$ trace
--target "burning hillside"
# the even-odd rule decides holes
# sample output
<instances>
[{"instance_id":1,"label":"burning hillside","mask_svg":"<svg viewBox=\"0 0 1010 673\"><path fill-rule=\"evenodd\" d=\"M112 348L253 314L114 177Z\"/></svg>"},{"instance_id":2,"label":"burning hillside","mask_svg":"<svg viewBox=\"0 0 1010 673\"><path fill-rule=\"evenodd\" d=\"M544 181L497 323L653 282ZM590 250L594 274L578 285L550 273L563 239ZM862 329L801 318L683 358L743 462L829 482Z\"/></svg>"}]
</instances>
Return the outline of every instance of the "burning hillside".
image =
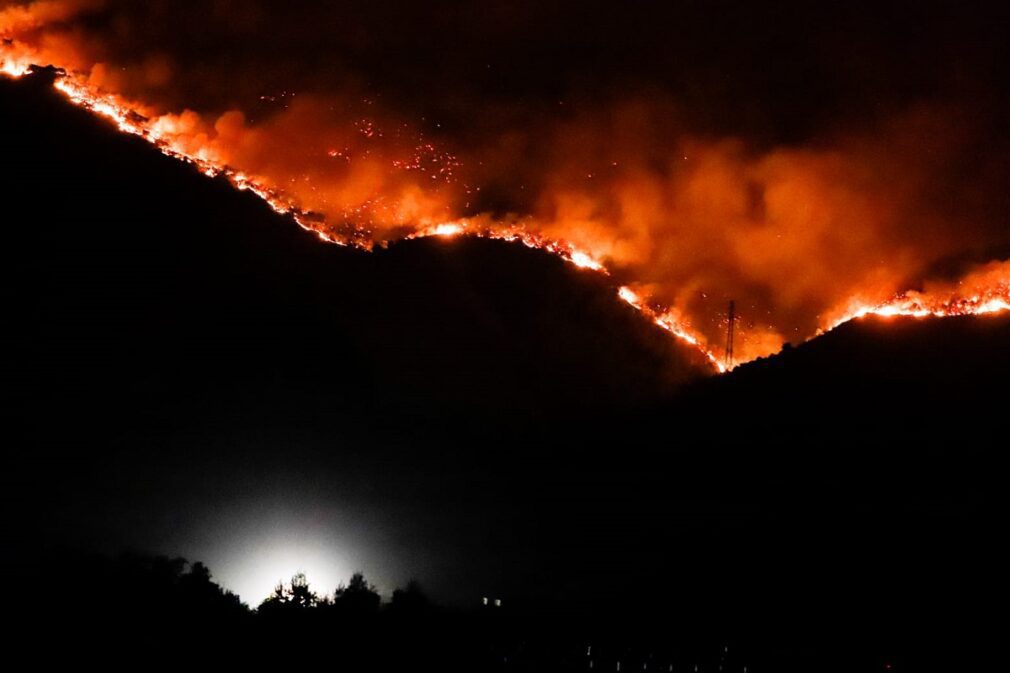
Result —
<instances>
[{"instance_id":1,"label":"burning hillside","mask_svg":"<svg viewBox=\"0 0 1010 673\"><path fill-rule=\"evenodd\" d=\"M384 48L411 31L367 13L347 19L349 46L331 47L341 65L324 68L306 61L306 44L325 44L327 25L298 37L287 36L284 13L271 2L257 2L238 25L228 2L186 4L88 0L43 0L32 3L5 3L0 11L0 72L21 78L37 63L65 69L53 85L72 101L211 176L224 175L237 188L251 191L326 241L368 249L408 238L467 235L511 241L554 254L581 268L611 276L620 297L665 331L701 350L714 366L723 369L727 303L736 299L736 362L767 355L862 315L947 316L1010 310L1010 262L1004 261L1010 241L1003 185L1007 155L984 112L967 113L947 96L908 99L870 120L830 120L799 138L765 138L738 119L718 129L702 128L678 91L654 81L638 87L565 85L563 95L547 94L517 83L487 102L471 87L460 87L459 100L445 100L444 91L459 86L454 72L423 72L442 122L429 118L424 94L408 83L384 80L370 36ZM501 45L529 26L498 6L486 27L491 44ZM449 55L464 55L466 45L445 44ZM577 65L558 74L580 83Z\"/></svg>"}]
</instances>

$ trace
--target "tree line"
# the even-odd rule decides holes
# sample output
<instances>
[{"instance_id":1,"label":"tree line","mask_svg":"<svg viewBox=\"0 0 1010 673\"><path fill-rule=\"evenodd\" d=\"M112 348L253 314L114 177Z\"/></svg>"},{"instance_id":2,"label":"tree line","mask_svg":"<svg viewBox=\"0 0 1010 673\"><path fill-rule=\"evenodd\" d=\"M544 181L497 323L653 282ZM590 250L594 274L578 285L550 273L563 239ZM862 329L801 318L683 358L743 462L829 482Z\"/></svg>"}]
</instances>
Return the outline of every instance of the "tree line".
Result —
<instances>
[{"instance_id":1,"label":"tree line","mask_svg":"<svg viewBox=\"0 0 1010 673\"><path fill-rule=\"evenodd\" d=\"M544 603L516 609L477 597L470 606L447 607L432 601L416 581L395 590L386 602L360 571L329 595L317 593L302 573L278 584L270 596L252 610L238 596L217 584L205 564L162 556L123 554L115 557L70 555L52 558L34 567L40 573L20 583L27 591L16 622L24 631L20 644L42 654L41 661L52 664L102 663L107 669L240 667L289 669L319 666L346 671L604 671L672 671L688 673L742 673L743 665L735 648L729 658L723 643L712 641L691 649L665 647L651 634L630 628L634 614L618 615L630 627L622 635L610 628L595 631L587 621L561 616ZM40 591L57 581L67 591Z\"/></svg>"}]
</instances>

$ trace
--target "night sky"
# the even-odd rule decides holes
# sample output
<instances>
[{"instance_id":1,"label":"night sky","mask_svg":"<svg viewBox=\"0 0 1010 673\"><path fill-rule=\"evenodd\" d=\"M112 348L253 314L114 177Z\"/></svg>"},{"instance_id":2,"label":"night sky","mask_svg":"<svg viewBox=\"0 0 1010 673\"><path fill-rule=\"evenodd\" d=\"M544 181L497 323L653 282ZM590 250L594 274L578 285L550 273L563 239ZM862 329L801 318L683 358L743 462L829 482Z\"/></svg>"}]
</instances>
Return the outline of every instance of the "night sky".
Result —
<instances>
[{"instance_id":1,"label":"night sky","mask_svg":"<svg viewBox=\"0 0 1010 673\"><path fill-rule=\"evenodd\" d=\"M749 3L459 2L88 2L0 3L1 57L18 49L140 107L189 156L209 156L294 199L298 210L285 214L221 176L213 178L66 100L47 73L0 79L0 190L4 207L4 566L22 576L78 554L154 553L205 562L216 581L253 607L299 570L323 593L362 570L385 600L413 578L439 603L464 609L491 595L541 614L578 614L619 625L632 611L690 641L731 636L774 661L846 664L868 672L897 661L914 671L979 654L995 632L984 611L998 602L1003 493L997 468L1006 438L1010 314L859 319L820 333L858 300L870 305L907 290L926 298L985 285L1007 295L1009 246L1006 11L946 2ZM609 273L583 269L540 247L464 236L412 238L434 223L463 221L520 227L589 252ZM674 337L616 295L625 285L689 327L703 348ZM730 299L739 311L736 369L720 375ZM321 242L314 228L351 246Z\"/></svg>"}]
</instances>

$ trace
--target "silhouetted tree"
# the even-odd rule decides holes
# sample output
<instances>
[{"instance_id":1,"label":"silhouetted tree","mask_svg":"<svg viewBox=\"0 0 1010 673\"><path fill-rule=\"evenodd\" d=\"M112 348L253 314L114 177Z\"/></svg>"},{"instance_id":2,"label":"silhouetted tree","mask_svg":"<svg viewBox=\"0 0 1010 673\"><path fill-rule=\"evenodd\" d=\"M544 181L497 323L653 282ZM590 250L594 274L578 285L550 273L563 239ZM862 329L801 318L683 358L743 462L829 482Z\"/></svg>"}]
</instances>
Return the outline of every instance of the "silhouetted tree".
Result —
<instances>
[{"instance_id":1,"label":"silhouetted tree","mask_svg":"<svg viewBox=\"0 0 1010 673\"><path fill-rule=\"evenodd\" d=\"M18 617L25 625L33 625L29 637L44 640L49 648L56 641L63 652L73 653L74 661L102 661L104 668L118 670L120 663L130 662L129 669L135 668L141 656L156 652L182 657L197 653L217 652L221 642L240 637L253 625L250 613L237 596L216 584L206 566L183 559L132 553L125 553L113 558L101 555L54 554L41 560L37 570L39 578L61 577L74 591L61 602L38 602L36 618Z\"/></svg>"},{"instance_id":2,"label":"silhouetted tree","mask_svg":"<svg viewBox=\"0 0 1010 673\"><path fill-rule=\"evenodd\" d=\"M417 616L429 610L431 606L428 598L422 590L419 583L415 580L410 580L405 588L397 588L393 593L390 608L393 613L413 617Z\"/></svg>"},{"instance_id":3,"label":"silhouetted tree","mask_svg":"<svg viewBox=\"0 0 1010 673\"><path fill-rule=\"evenodd\" d=\"M335 590L333 605L341 612L348 615L363 616L377 613L380 605L380 597L374 586L368 583L361 572L355 572L347 585L342 585Z\"/></svg>"}]
</instances>

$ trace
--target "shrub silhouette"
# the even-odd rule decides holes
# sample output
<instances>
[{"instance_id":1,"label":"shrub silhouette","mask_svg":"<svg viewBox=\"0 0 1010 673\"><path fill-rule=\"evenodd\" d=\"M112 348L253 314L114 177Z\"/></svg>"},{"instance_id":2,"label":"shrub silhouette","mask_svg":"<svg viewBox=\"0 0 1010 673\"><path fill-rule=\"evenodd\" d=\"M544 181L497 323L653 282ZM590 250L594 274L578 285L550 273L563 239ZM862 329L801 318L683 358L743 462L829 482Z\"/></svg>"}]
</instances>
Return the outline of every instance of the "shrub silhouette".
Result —
<instances>
[{"instance_id":1,"label":"shrub silhouette","mask_svg":"<svg viewBox=\"0 0 1010 673\"><path fill-rule=\"evenodd\" d=\"M296 573L286 585L280 581L275 588L273 594L264 600L257 610L262 613L269 613L281 610L305 610L319 606L326 601L312 591L304 573Z\"/></svg>"}]
</instances>

